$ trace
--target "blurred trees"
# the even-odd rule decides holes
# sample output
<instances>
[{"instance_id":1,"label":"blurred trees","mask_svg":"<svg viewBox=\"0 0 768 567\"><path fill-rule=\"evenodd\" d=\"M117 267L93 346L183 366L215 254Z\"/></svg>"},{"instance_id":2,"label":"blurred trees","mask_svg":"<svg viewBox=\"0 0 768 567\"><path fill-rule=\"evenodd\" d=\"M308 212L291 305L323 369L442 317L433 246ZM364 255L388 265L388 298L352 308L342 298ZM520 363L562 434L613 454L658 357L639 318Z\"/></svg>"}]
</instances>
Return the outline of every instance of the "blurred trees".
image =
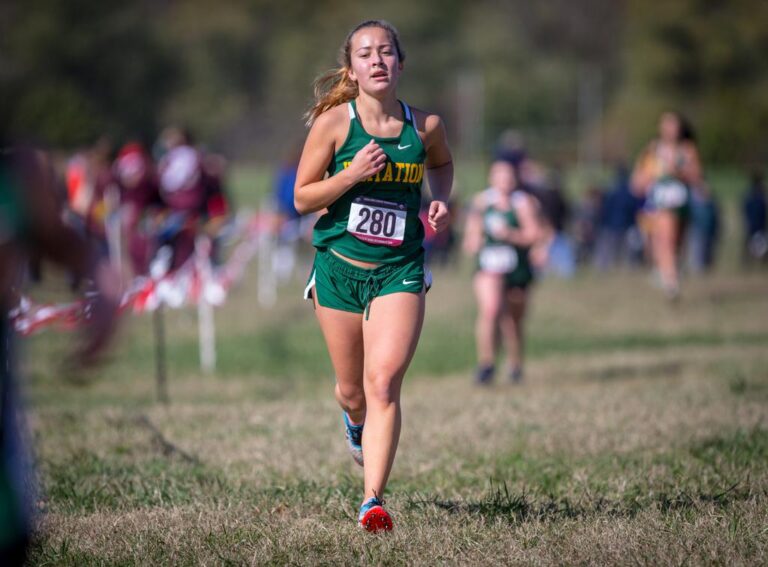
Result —
<instances>
[{"instance_id":1,"label":"blurred trees","mask_svg":"<svg viewBox=\"0 0 768 567\"><path fill-rule=\"evenodd\" d=\"M4 127L46 143L65 146L90 142L103 133L116 137L150 135L157 127L160 109L173 90L175 76L174 61L161 44L152 26L146 25L152 18L149 2L130 3L106 0L25 0L3 4L0 27L2 57L0 121Z\"/></svg>"},{"instance_id":2,"label":"blurred trees","mask_svg":"<svg viewBox=\"0 0 768 567\"><path fill-rule=\"evenodd\" d=\"M109 0L8 0L0 6L0 121L4 127L62 147L89 142L103 132L117 138L134 135L150 138L164 122L188 124L200 138L236 156L271 158L303 135L302 114L310 100L312 78L335 63L336 53L348 29L362 19L383 17L399 27L407 54L401 94L409 102L444 114L454 138L478 140L458 145L468 151L486 151L504 128L521 129L534 149L553 158L574 159L578 142L587 137L603 144L605 157L630 157L654 132L658 112L671 106L693 117L706 156L721 161L753 161L767 158L759 141L768 124L768 100L764 95L768 80L768 3L752 0L679 0L662 4L628 0L543 0L536 2L517 0L427 0L279 2L275 0L175 0L124 2Z\"/></svg>"},{"instance_id":3,"label":"blurred trees","mask_svg":"<svg viewBox=\"0 0 768 567\"><path fill-rule=\"evenodd\" d=\"M624 77L610 112L609 127L615 130L622 128L629 134L630 146L634 148L654 134L659 113L668 108L679 110L692 119L704 156L719 163L764 164L768 159L768 146L763 142L768 122L768 2L749 0L681 0L653 4L639 0L629 0L627 14L627 31L623 61Z\"/></svg>"}]
</instances>

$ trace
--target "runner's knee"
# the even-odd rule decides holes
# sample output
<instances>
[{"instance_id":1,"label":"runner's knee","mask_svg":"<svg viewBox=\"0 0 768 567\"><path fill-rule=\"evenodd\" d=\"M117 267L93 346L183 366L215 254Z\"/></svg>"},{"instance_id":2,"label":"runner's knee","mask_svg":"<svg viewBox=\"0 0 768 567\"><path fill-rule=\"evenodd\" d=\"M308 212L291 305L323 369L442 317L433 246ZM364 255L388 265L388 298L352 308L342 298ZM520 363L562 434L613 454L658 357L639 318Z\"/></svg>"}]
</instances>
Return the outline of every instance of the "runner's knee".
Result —
<instances>
[{"instance_id":1,"label":"runner's knee","mask_svg":"<svg viewBox=\"0 0 768 567\"><path fill-rule=\"evenodd\" d=\"M337 382L335 388L337 399L341 402L348 408L352 410L362 409L365 405L365 393L362 384L346 383L341 383Z\"/></svg>"},{"instance_id":2,"label":"runner's knee","mask_svg":"<svg viewBox=\"0 0 768 567\"><path fill-rule=\"evenodd\" d=\"M395 371L384 368L366 373L365 384L365 390L366 400L370 403L376 403L380 405L387 405L399 402L400 378Z\"/></svg>"},{"instance_id":3,"label":"runner's knee","mask_svg":"<svg viewBox=\"0 0 768 567\"><path fill-rule=\"evenodd\" d=\"M483 320L495 320L500 316L502 309L502 303L501 298L484 298L478 302L478 313Z\"/></svg>"}]
</instances>

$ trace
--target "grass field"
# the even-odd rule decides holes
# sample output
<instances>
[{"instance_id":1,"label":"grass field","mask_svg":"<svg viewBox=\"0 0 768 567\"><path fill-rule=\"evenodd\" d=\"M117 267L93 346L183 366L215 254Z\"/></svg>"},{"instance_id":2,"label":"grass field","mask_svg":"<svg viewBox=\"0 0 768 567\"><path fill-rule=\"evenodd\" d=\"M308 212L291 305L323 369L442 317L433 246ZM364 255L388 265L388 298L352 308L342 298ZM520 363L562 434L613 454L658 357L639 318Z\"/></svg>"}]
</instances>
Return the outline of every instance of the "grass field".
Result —
<instances>
[{"instance_id":1,"label":"grass field","mask_svg":"<svg viewBox=\"0 0 768 567\"><path fill-rule=\"evenodd\" d=\"M301 277L281 289L278 303L272 310L258 307L253 272L217 312L219 369L214 377L199 372L195 313L191 310L167 313L170 406L155 403L151 318L128 317L110 365L77 379L58 370L69 338L48 331L26 344L25 369L41 479L40 524L31 559L37 565L274 564L637 564L641 565L768 564L768 273L739 273L727 258L720 273L685 284L683 301L672 309L649 284L646 273L622 273L601 279L588 272L569 282L545 280L536 288L530 319L526 384L478 389L471 384L473 303L469 262L436 272L423 337L403 390L404 432L387 497L397 525L394 533L374 537L356 528L354 520L361 496L362 474L346 452L339 411L332 398L332 373L311 308L300 300Z\"/></svg>"}]
</instances>

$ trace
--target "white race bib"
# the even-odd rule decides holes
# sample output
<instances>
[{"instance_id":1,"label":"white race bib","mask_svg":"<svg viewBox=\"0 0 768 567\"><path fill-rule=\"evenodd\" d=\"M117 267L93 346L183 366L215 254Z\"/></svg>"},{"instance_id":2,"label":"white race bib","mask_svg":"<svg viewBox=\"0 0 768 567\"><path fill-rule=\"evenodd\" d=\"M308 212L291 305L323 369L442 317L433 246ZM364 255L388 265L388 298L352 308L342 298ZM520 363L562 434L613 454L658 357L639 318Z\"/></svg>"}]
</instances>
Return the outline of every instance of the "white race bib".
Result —
<instances>
[{"instance_id":1,"label":"white race bib","mask_svg":"<svg viewBox=\"0 0 768 567\"><path fill-rule=\"evenodd\" d=\"M401 245L404 239L407 213L406 205L365 197L358 197L351 203L347 231L360 240L368 243L395 247Z\"/></svg>"},{"instance_id":2,"label":"white race bib","mask_svg":"<svg viewBox=\"0 0 768 567\"><path fill-rule=\"evenodd\" d=\"M482 271L494 273L510 273L514 271L518 264L518 256L516 251L512 246L487 246L482 248L479 254L479 266Z\"/></svg>"},{"instance_id":3,"label":"white race bib","mask_svg":"<svg viewBox=\"0 0 768 567\"><path fill-rule=\"evenodd\" d=\"M487 214L484 221L485 223L485 229L487 233L493 237L498 237L498 235L508 227L507 218L503 213L492 212Z\"/></svg>"},{"instance_id":4,"label":"white race bib","mask_svg":"<svg viewBox=\"0 0 768 567\"><path fill-rule=\"evenodd\" d=\"M674 179L666 179L659 182L652 188L653 202L656 207L662 209L669 209L678 208L686 204L687 196L687 190L684 184Z\"/></svg>"}]
</instances>

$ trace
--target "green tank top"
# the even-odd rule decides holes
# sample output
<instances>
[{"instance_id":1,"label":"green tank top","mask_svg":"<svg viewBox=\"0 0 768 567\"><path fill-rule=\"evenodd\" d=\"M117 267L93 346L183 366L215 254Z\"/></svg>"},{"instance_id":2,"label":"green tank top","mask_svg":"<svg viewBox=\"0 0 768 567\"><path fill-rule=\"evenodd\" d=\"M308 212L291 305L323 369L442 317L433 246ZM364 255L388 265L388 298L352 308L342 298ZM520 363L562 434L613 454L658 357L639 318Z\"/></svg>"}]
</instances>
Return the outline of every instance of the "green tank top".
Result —
<instances>
[{"instance_id":1,"label":"green tank top","mask_svg":"<svg viewBox=\"0 0 768 567\"><path fill-rule=\"evenodd\" d=\"M499 197L498 192L492 188L484 192L486 205L482 212L484 242L478 254L478 270L504 274L509 284L514 285L523 285L529 283L533 275L528 256L529 248L516 246L506 241L499 240L493 236L499 228L519 228L520 224L515 209L515 200L522 197L514 191L510 197L510 207L507 211L496 207L494 203Z\"/></svg>"},{"instance_id":2,"label":"green tank top","mask_svg":"<svg viewBox=\"0 0 768 567\"><path fill-rule=\"evenodd\" d=\"M422 251L424 229L419 217L422 183L424 172L425 149L416 129L411 109L401 101L405 121L399 136L387 138L372 136L365 131L357 115L355 101L348 103L350 119L349 131L345 141L336 153L328 169L329 176L333 176L350 165L355 154L373 139L383 150L388 158L385 167L376 175L358 183L328 207L328 212L317 221L313 235L313 245L319 250L332 249L347 257L362 261L380 263L394 263L414 256Z\"/></svg>"}]
</instances>

